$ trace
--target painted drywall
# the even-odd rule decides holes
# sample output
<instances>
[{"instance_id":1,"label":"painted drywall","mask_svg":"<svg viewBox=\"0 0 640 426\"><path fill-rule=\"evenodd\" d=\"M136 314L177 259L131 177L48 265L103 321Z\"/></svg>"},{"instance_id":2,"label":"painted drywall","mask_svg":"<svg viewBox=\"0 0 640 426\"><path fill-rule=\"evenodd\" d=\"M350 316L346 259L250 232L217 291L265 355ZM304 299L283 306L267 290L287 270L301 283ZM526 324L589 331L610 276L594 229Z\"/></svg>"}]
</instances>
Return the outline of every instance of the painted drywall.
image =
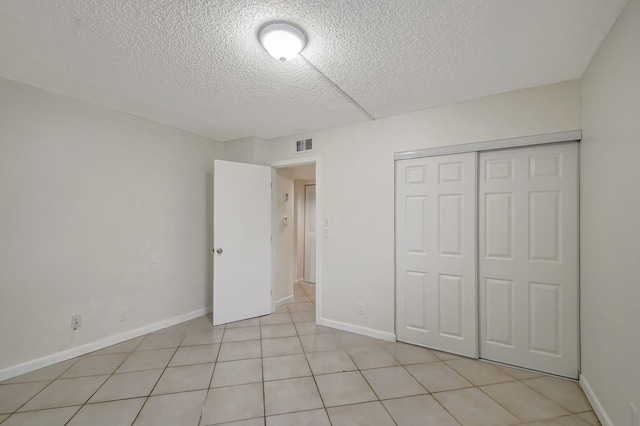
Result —
<instances>
[{"instance_id":1,"label":"painted drywall","mask_svg":"<svg viewBox=\"0 0 640 426\"><path fill-rule=\"evenodd\" d=\"M640 179L640 129L638 125L640 112L640 0L631 0L592 61L581 81L583 140L581 146L581 301L582 323L582 368L583 374L601 405L614 425L629 425L630 401L640 410L640 367L638 363L640 351L640 279L637 271L640 260L640 198L638 190Z\"/></svg>"},{"instance_id":2,"label":"painted drywall","mask_svg":"<svg viewBox=\"0 0 640 426\"><path fill-rule=\"evenodd\" d=\"M0 316L0 372L4 369L187 313L208 307L211 299L211 174L214 158L222 158L222 143L127 114L81 102L0 78ZM74 333L70 327L71 314L82 313L82 327ZM120 312L123 307L128 310L128 320L120 322Z\"/></svg>"},{"instance_id":3,"label":"painted drywall","mask_svg":"<svg viewBox=\"0 0 640 426\"><path fill-rule=\"evenodd\" d=\"M580 107L579 82L573 81L564 83L513 92L369 122L325 130L303 135L314 139L314 151L309 155L318 156L322 159L322 187L319 194L323 201L323 217L328 216L331 223L329 238L322 238L321 280L318 290L322 292L321 318L387 333L394 332L394 152L425 148L580 129ZM306 154L295 154L295 140L300 137L294 136L269 140L271 158L273 162L295 158L300 159ZM364 315L356 315L357 302L364 302Z\"/></svg>"},{"instance_id":4,"label":"painted drywall","mask_svg":"<svg viewBox=\"0 0 640 426\"><path fill-rule=\"evenodd\" d=\"M295 226L294 213L294 183L292 171L285 169L276 169L276 184L275 205L273 218L274 224L272 228L276 230L274 250L276 250L275 293L275 302L280 301L293 295L294 265L294 230ZM288 194L287 202L284 199L284 193ZM285 226L283 220L286 216L287 223Z\"/></svg>"},{"instance_id":5,"label":"painted drywall","mask_svg":"<svg viewBox=\"0 0 640 426\"><path fill-rule=\"evenodd\" d=\"M258 164L265 165L268 157L267 152L268 147L263 139L255 137L247 137L245 138L223 142L224 160L231 161L254 164Z\"/></svg>"}]
</instances>

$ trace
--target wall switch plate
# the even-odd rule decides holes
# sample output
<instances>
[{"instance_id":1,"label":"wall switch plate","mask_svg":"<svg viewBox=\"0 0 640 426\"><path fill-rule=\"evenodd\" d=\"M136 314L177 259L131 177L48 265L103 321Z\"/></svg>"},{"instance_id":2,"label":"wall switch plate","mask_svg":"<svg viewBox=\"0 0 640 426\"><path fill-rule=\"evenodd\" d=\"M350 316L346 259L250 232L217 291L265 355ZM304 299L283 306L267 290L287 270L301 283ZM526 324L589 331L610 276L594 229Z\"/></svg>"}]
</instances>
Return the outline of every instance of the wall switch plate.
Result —
<instances>
[{"instance_id":1,"label":"wall switch plate","mask_svg":"<svg viewBox=\"0 0 640 426\"><path fill-rule=\"evenodd\" d=\"M330 226L330 218L328 216L324 216L323 221L323 226L327 227Z\"/></svg>"},{"instance_id":2,"label":"wall switch plate","mask_svg":"<svg viewBox=\"0 0 640 426\"><path fill-rule=\"evenodd\" d=\"M72 330L76 330L81 327L81 314L76 314L71 317L71 326Z\"/></svg>"},{"instance_id":3,"label":"wall switch plate","mask_svg":"<svg viewBox=\"0 0 640 426\"><path fill-rule=\"evenodd\" d=\"M128 320L128 312L127 308L122 308L120 314L120 321L124 321Z\"/></svg>"},{"instance_id":4,"label":"wall switch plate","mask_svg":"<svg viewBox=\"0 0 640 426\"><path fill-rule=\"evenodd\" d=\"M364 303L360 302L358 302L356 306L356 313L360 315L363 315L364 313Z\"/></svg>"}]
</instances>

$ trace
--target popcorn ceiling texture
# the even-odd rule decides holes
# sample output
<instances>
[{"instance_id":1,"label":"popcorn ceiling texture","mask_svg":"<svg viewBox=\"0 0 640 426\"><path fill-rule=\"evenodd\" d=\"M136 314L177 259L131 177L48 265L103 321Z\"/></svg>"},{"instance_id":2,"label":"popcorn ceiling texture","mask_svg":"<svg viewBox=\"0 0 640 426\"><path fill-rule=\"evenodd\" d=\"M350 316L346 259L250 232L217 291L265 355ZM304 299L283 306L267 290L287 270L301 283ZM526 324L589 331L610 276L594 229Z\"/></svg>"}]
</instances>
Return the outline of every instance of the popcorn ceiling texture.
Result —
<instances>
[{"instance_id":1,"label":"popcorn ceiling texture","mask_svg":"<svg viewBox=\"0 0 640 426\"><path fill-rule=\"evenodd\" d=\"M303 54L376 118L383 117L492 94L579 78L628 0L297 0L1 0L0 5L0 76L90 102L117 109L223 141L254 135L265 139L363 121L365 117L299 58L283 64L270 57L258 42L257 33L262 24L275 19L294 22L303 28L309 39Z\"/></svg>"}]
</instances>

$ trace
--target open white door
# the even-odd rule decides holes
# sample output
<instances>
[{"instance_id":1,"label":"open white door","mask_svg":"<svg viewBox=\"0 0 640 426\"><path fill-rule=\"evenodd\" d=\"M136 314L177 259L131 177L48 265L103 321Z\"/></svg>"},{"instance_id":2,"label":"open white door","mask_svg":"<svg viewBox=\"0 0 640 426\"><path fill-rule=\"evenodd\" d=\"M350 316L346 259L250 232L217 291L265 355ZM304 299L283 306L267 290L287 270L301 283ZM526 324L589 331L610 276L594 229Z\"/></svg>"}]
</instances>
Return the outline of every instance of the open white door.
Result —
<instances>
[{"instance_id":1,"label":"open white door","mask_svg":"<svg viewBox=\"0 0 640 426\"><path fill-rule=\"evenodd\" d=\"M399 341L425 346L470 357L477 357L476 277L476 153L467 153L397 161L396 167L396 334Z\"/></svg>"},{"instance_id":2,"label":"open white door","mask_svg":"<svg viewBox=\"0 0 640 426\"><path fill-rule=\"evenodd\" d=\"M214 325L222 324L268 314L271 312L271 167L216 160L214 164L214 236L213 321Z\"/></svg>"}]
</instances>

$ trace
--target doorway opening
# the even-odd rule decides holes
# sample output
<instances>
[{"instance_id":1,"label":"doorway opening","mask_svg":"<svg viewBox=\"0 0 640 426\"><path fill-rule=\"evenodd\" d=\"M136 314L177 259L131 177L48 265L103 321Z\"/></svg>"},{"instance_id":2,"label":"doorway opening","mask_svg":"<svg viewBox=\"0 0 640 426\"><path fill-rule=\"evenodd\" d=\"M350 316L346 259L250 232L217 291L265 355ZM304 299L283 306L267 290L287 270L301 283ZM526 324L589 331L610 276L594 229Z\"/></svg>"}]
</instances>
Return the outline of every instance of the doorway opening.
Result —
<instances>
[{"instance_id":1,"label":"doorway opening","mask_svg":"<svg viewBox=\"0 0 640 426\"><path fill-rule=\"evenodd\" d=\"M312 320L317 323L320 316L320 290L321 282L319 270L320 260L320 241L316 236L320 225L319 221L320 203L319 197L318 160L306 158L302 161L295 161L272 164L274 169L273 238L274 265L273 270L273 308L276 312L286 304L289 310L299 310L306 320Z\"/></svg>"}]
</instances>

